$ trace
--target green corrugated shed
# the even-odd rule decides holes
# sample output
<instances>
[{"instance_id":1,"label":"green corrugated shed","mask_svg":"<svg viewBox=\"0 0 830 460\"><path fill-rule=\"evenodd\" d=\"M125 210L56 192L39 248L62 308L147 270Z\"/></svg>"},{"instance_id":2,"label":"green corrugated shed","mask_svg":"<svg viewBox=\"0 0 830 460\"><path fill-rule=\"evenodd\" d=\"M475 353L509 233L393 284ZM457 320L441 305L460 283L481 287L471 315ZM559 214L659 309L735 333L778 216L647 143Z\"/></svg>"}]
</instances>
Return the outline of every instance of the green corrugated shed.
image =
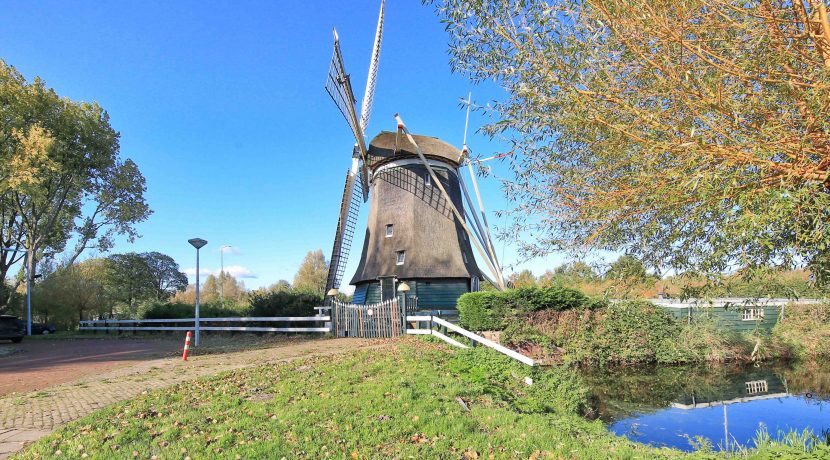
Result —
<instances>
[{"instance_id":1,"label":"green corrugated shed","mask_svg":"<svg viewBox=\"0 0 830 460\"><path fill-rule=\"evenodd\" d=\"M692 306L674 307L662 305L675 319L682 320L705 318L710 318L719 326L728 329L741 332L749 332L757 328L768 331L772 329L777 322L783 307L766 305L767 306L740 305L718 306ZM757 313L763 310L763 317L758 317ZM756 310L752 312L748 312L745 319L745 312L749 310Z\"/></svg>"}]
</instances>

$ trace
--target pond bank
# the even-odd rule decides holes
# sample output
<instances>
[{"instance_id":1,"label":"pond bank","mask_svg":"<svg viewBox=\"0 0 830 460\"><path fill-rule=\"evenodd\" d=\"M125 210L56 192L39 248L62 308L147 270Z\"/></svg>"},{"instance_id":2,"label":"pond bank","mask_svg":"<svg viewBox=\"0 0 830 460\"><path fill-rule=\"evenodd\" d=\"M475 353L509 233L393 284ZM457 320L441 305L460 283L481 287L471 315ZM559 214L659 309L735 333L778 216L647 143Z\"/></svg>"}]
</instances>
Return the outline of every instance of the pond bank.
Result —
<instances>
[{"instance_id":1,"label":"pond bank","mask_svg":"<svg viewBox=\"0 0 830 460\"><path fill-rule=\"evenodd\" d=\"M691 321L677 320L662 308L646 301L626 301L595 308L576 308L565 310L546 309L522 314L507 318L501 340L508 345L521 350L544 363L573 363L605 365L658 363L663 364L681 364L711 362L760 362L782 359L826 359L830 354L830 309L825 305L793 305L789 307L787 317L770 330L760 328L746 332L740 332L723 329L715 322L702 317Z\"/></svg>"}]
</instances>

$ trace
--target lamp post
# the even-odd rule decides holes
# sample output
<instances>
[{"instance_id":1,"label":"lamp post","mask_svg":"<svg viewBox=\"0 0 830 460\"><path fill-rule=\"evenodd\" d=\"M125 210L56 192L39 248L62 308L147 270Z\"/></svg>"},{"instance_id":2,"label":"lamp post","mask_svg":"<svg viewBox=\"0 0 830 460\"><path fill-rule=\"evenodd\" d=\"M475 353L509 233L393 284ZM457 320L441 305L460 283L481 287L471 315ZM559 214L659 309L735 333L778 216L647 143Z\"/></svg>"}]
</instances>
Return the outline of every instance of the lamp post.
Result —
<instances>
[{"instance_id":1,"label":"lamp post","mask_svg":"<svg viewBox=\"0 0 830 460\"><path fill-rule=\"evenodd\" d=\"M26 295L27 317L27 335L31 336L32 319L31 296L31 282L40 275L34 276L31 272L30 258L32 257L31 250L27 250L27 258L25 263L26 269ZM14 248L0 248L0 250L8 252L18 252L18 249Z\"/></svg>"},{"instance_id":2,"label":"lamp post","mask_svg":"<svg viewBox=\"0 0 830 460\"><path fill-rule=\"evenodd\" d=\"M404 281L405 282L401 282L398 286L397 291L402 294L403 301L404 313L406 310L406 296L410 289L409 285Z\"/></svg>"},{"instance_id":3,"label":"lamp post","mask_svg":"<svg viewBox=\"0 0 830 460\"><path fill-rule=\"evenodd\" d=\"M197 250L196 263L196 292L195 315L195 323L194 346L199 346L200 342L200 301L199 256L199 250L208 243L206 240L198 238L192 238L187 241Z\"/></svg>"},{"instance_id":4,"label":"lamp post","mask_svg":"<svg viewBox=\"0 0 830 460\"><path fill-rule=\"evenodd\" d=\"M230 248L233 246L227 245L222 245L220 248L220 298L223 309L225 305L224 302L224 263L223 259L224 253L225 248Z\"/></svg>"},{"instance_id":5,"label":"lamp post","mask_svg":"<svg viewBox=\"0 0 830 460\"><path fill-rule=\"evenodd\" d=\"M326 293L326 297L328 297L329 301L327 305L323 305L329 307L329 315L334 321L325 323L325 327L329 327L329 331L334 332L332 326L339 323L335 315L339 314L336 309L334 303L334 298L340 293L336 288L332 288ZM323 314L321 309L319 314Z\"/></svg>"}]
</instances>

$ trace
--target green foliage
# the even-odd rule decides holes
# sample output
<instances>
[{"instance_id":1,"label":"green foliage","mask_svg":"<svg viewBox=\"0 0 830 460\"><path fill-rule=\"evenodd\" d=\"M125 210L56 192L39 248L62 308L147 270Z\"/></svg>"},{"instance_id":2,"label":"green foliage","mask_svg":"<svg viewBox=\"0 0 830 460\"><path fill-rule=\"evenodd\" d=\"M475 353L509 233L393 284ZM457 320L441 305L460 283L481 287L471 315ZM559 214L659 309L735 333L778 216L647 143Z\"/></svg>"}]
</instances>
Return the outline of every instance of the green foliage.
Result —
<instances>
[{"instance_id":1,"label":"green foliage","mask_svg":"<svg viewBox=\"0 0 830 460\"><path fill-rule=\"evenodd\" d=\"M78 324L78 320L89 319L115 314L112 300L108 293L105 282L107 270L107 264L105 259L91 259L80 263L59 267L44 279L34 285L33 294L33 313L39 321L54 324L61 329L74 329Z\"/></svg>"},{"instance_id":2,"label":"green foliage","mask_svg":"<svg viewBox=\"0 0 830 460\"><path fill-rule=\"evenodd\" d=\"M148 306L142 315L142 319L171 319L194 318L195 314L195 306L191 304L179 303L154 302ZM206 304L208 305L200 305L200 318L208 318L235 317L240 316L243 312L218 305Z\"/></svg>"},{"instance_id":3,"label":"green foliage","mask_svg":"<svg viewBox=\"0 0 830 460\"><path fill-rule=\"evenodd\" d=\"M650 303L638 301L627 301L610 305L605 311L601 321L597 323L591 332L589 342L571 347L579 349L576 353L586 353L599 362L643 363L657 361L657 350L678 336L680 326L665 310Z\"/></svg>"},{"instance_id":4,"label":"green foliage","mask_svg":"<svg viewBox=\"0 0 830 460\"><path fill-rule=\"evenodd\" d=\"M249 299L249 304L248 315L253 316L311 316L316 313L314 307L323 305L323 297L317 295L304 292L284 291L257 291L252 293Z\"/></svg>"},{"instance_id":5,"label":"green foliage","mask_svg":"<svg viewBox=\"0 0 830 460\"><path fill-rule=\"evenodd\" d=\"M533 274L531 270L526 269L516 273L511 274L508 279L509 285L516 288L526 288L536 286L537 282L536 278Z\"/></svg>"},{"instance_id":6,"label":"green foliage","mask_svg":"<svg viewBox=\"0 0 830 460\"><path fill-rule=\"evenodd\" d=\"M16 250L0 256L0 279L6 279L9 270L28 251L25 264L31 270L43 254L65 251L67 242L71 239L77 244L69 252L69 266L73 263L83 251L92 248L105 251L110 249L116 236L121 235L131 242L137 235L134 225L147 219L151 212L144 198L145 180L132 160L120 158L119 134L111 127L108 114L96 103L76 102L60 96L37 77L30 83L14 68L0 59L0 183L0 246Z\"/></svg>"},{"instance_id":7,"label":"green foliage","mask_svg":"<svg viewBox=\"0 0 830 460\"><path fill-rule=\"evenodd\" d=\"M675 320L665 309L644 301L626 301L608 304L601 300L587 301L588 306L596 307L565 310L543 310L509 318L501 339L505 343L526 347L539 346L542 360L552 356L568 362L607 364L720 362L752 359L761 360L791 356L790 348L780 340L758 331L743 334L719 328L714 320L701 315L691 322ZM829 337L830 328L824 328Z\"/></svg>"},{"instance_id":8,"label":"green foliage","mask_svg":"<svg viewBox=\"0 0 830 460\"><path fill-rule=\"evenodd\" d=\"M521 312L528 312L551 309L559 311L583 307L589 299L579 291L573 289L557 286L552 286L543 288L522 288L510 291L504 291L504 294L515 307Z\"/></svg>"},{"instance_id":9,"label":"green foliage","mask_svg":"<svg viewBox=\"0 0 830 460\"><path fill-rule=\"evenodd\" d=\"M499 291L483 291L464 294L458 299L457 306L459 313L459 321L462 327L474 330L501 330L506 327L508 319L519 314L543 310L565 310L589 306L593 306L594 302L589 300L585 295L578 291L560 286L550 286L546 287L529 287Z\"/></svg>"},{"instance_id":10,"label":"green foliage","mask_svg":"<svg viewBox=\"0 0 830 460\"><path fill-rule=\"evenodd\" d=\"M325 295L325 289L327 278L328 264L321 249L314 251L309 251L299 267L292 284L292 290L299 292L303 292L321 297Z\"/></svg>"},{"instance_id":11,"label":"green foliage","mask_svg":"<svg viewBox=\"0 0 830 460\"><path fill-rule=\"evenodd\" d=\"M504 401L517 411L524 413L581 413L586 410L588 389L582 382L575 370L565 367L554 367L542 369L537 367L531 368L495 351L481 347L477 347L456 353L448 364L448 368L469 383L465 396L473 396L488 395ZM527 385L525 378L532 378L532 385Z\"/></svg>"},{"instance_id":12,"label":"green foliage","mask_svg":"<svg viewBox=\"0 0 830 460\"><path fill-rule=\"evenodd\" d=\"M463 327L468 329L480 331L485 330L500 330L504 328L505 324L505 319L511 311L504 301L499 291L481 291L463 294L457 301L457 309L459 313L459 324Z\"/></svg>"},{"instance_id":13,"label":"green foliage","mask_svg":"<svg viewBox=\"0 0 830 460\"><path fill-rule=\"evenodd\" d=\"M827 1L787 2L726 2L715 0L660 2L645 0L584 0L491 2L482 0L434 0L435 9L447 29L452 68L475 81L493 81L504 89L504 98L481 107L494 121L482 130L493 137L509 137L517 154L511 158L516 178L510 185L510 196L521 203L515 207L516 226L507 232L517 236L531 232L535 239L523 249L535 256L563 249L622 249L640 257L649 266L715 273L734 266L757 266L767 263L794 265L828 250L830 226L822 225L830 214L830 162L825 161L829 135L830 106L817 102L830 100L827 32L805 41L803 33L819 21L826 23Z\"/></svg>"},{"instance_id":14,"label":"green foliage","mask_svg":"<svg viewBox=\"0 0 830 460\"><path fill-rule=\"evenodd\" d=\"M825 360L830 358L830 304L815 305L797 304L786 307L784 320L778 322L772 331L773 339L791 348L797 357L810 359Z\"/></svg>"},{"instance_id":15,"label":"green foliage","mask_svg":"<svg viewBox=\"0 0 830 460\"><path fill-rule=\"evenodd\" d=\"M605 278L619 280L631 280L636 282L646 280L648 276L644 265L640 260L633 256L629 255L623 255L610 265L609 269L605 274Z\"/></svg>"}]
</instances>

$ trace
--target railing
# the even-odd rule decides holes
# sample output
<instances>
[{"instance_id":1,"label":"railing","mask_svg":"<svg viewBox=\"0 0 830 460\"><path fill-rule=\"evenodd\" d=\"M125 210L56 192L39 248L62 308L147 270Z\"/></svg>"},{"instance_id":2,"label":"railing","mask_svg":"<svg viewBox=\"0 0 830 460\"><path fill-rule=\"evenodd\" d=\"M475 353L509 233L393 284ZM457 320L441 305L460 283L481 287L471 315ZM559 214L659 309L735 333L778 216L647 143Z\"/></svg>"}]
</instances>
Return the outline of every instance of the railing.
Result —
<instances>
[{"instance_id":1,"label":"railing","mask_svg":"<svg viewBox=\"0 0 830 460\"><path fill-rule=\"evenodd\" d=\"M239 317L199 318L199 330L204 331L272 332L315 332L326 333L331 332L331 315L320 315L305 317ZM79 331L180 331L195 330L196 318L185 318L183 319L152 319L130 320L116 320L112 319L80 321ZM240 326L221 326L209 325L213 323L240 323L244 324L257 323L323 323L317 327L290 327ZM183 324L179 326L171 326L165 325L147 326L143 324Z\"/></svg>"},{"instance_id":2,"label":"railing","mask_svg":"<svg viewBox=\"0 0 830 460\"><path fill-rule=\"evenodd\" d=\"M536 366L535 361L531 358L501 345L449 322L437 316L431 315L410 315L406 317L407 322L415 324L416 328L406 330L407 334L420 335L432 335L454 346L462 348L469 348L468 346L446 335L449 330L469 339L472 346L477 343L488 347L530 366ZM428 323L426 328L420 328L421 323ZM434 325L442 330L433 329Z\"/></svg>"}]
</instances>

